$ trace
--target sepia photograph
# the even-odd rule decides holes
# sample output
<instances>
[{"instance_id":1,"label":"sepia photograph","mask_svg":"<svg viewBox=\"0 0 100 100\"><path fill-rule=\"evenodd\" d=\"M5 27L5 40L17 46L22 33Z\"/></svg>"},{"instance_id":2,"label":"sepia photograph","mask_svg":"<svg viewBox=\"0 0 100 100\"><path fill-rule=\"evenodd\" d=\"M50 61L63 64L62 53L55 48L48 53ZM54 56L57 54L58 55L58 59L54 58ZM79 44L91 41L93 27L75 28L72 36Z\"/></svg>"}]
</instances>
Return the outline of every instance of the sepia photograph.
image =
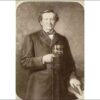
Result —
<instances>
[{"instance_id":1,"label":"sepia photograph","mask_svg":"<svg viewBox=\"0 0 100 100\"><path fill-rule=\"evenodd\" d=\"M77 100L84 99L84 8L80 3L76 2L52 2L46 2L48 1L42 2L44 1L40 2L32 1L34 2L24 2L19 4L16 8L16 93L17 99L22 100Z\"/></svg>"}]
</instances>

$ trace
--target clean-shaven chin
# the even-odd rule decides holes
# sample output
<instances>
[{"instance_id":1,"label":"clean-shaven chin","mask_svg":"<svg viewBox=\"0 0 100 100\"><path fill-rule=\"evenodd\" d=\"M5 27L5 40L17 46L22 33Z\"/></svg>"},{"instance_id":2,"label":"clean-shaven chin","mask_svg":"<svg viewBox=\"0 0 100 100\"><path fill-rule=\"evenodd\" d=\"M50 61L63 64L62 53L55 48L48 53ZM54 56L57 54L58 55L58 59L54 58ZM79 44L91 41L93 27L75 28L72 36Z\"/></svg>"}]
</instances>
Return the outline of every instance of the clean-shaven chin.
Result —
<instances>
[{"instance_id":1,"label":"clean-shaven chin","mask_svg":"<svg viewBox=\"0 0 100 100\"><path fill-rule=\"evenodd\" d=\"M53 30L53 28L49 27L42 29L47 32L49 32Z\"/></svg>"}]
</instances>

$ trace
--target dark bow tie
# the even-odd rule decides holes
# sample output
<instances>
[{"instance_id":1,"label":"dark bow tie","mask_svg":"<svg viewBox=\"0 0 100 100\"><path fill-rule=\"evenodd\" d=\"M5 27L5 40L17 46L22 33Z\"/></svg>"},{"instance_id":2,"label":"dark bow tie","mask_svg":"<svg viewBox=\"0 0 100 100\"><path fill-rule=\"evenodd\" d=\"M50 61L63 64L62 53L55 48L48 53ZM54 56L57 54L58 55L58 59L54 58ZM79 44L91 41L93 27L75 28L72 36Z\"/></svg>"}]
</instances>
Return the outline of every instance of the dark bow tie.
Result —
<instances>
[{"instance_id":1,"label":"dark bow tie","mask_svg":"<svg viewBox=\"0 0 100 100\"><path fill-rule=\"evenodd\" d=\"M55 33L53 32L47 32L48 35L53 35Z\"/></svg>"},{"instance_id":2,"label":"dark bow tie","mask_svg":"<svg viewBox=\"0 0 100 100\"><path fill-rule=\"evenodd\" d=\"M54 29L52 32L45 32L43 29L43 33L47 34L48 35L54 35L56 33Z\"/></svg>"}]
</instances>

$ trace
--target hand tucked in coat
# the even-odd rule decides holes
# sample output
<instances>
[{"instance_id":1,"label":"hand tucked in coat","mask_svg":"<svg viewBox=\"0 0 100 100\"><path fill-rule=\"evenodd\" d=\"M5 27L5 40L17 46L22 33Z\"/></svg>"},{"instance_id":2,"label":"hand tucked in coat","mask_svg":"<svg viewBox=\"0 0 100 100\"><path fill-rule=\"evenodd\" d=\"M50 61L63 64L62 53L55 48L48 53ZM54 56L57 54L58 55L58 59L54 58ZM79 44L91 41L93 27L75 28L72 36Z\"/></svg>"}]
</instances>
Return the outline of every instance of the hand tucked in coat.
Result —
<instances>
[{"instance_id":1,"label":"hand tucked in coat","mask_svg":"<svg viewBox=\"0 0 100 100\"><path fill-rule=\"evenodd\" d=\"M55 55L53 54L46 54L48 55L44 55L42 59L43 61L43 65L45 63L49 63L53 62L53 57L55 57Z\"/></svg>"}]
</instances>

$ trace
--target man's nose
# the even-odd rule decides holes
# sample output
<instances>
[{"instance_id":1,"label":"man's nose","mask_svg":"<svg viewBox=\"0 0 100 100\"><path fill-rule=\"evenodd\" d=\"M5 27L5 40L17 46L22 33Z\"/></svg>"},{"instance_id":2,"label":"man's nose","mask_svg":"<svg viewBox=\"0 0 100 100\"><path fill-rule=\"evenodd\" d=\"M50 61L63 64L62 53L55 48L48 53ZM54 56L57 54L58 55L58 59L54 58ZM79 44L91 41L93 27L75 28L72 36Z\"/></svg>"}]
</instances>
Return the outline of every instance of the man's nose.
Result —
<instances>
[{"instance_id":1,"label":"man's nose","mask_svg":"<svg viewBox=\"0 0 100 100\"><path fill-rule=\"evenodd\" d=\"M52 23L50 19L48 19L47 22L49 24L51 24Z\"/></svg>"}]
</instances>

